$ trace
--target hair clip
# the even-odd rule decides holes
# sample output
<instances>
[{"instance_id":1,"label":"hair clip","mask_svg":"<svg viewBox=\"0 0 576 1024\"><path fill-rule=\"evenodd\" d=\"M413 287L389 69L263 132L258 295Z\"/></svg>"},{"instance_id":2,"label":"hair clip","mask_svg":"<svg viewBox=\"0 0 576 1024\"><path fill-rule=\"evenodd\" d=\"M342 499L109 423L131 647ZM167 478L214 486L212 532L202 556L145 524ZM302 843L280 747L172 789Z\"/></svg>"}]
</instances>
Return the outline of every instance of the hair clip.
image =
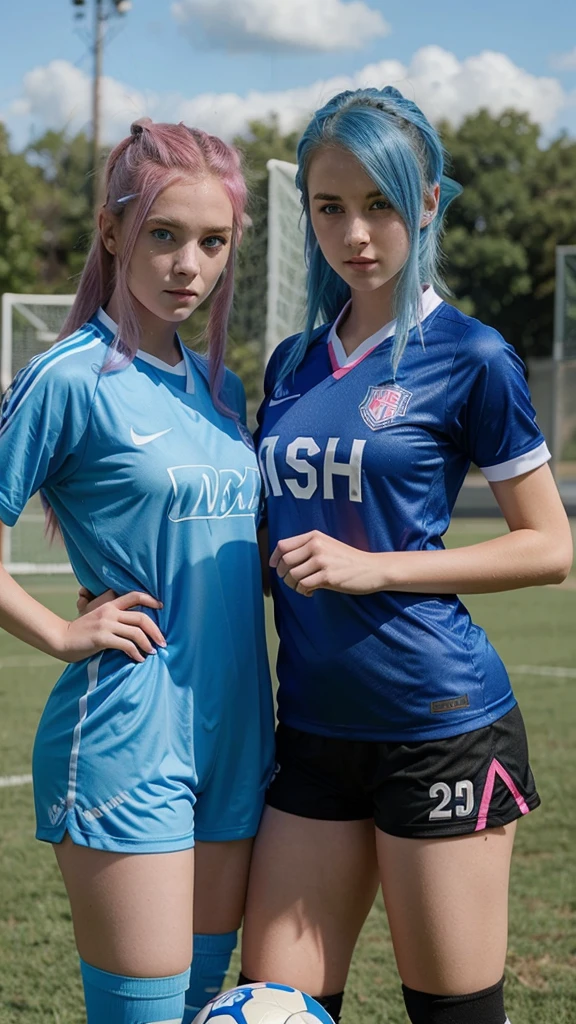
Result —
<instances>
[{"instance_id":1,"label":"hair clip","mask_svg":"<svg viewBox=\"0 0 576 1024\"><path fill-rule=\"evenodd\" d=\"M131 199L136 198L139 194L135 192L134 194L130 194L126 196L119 198L116 202L117 205L123 205L130 201Z\"/></svg>"},{"instance_id":2,"label":"hair clip","mask_svg":"<svg viewBox=\"0 0 576 1024\"><path fill-rule=\"evenodd\" d=\"M131 136L134 138L139 138L145 130L149 130L153 123L149 117L145 117L132 123L130 129Z\"/></svg>"}]
</instances>

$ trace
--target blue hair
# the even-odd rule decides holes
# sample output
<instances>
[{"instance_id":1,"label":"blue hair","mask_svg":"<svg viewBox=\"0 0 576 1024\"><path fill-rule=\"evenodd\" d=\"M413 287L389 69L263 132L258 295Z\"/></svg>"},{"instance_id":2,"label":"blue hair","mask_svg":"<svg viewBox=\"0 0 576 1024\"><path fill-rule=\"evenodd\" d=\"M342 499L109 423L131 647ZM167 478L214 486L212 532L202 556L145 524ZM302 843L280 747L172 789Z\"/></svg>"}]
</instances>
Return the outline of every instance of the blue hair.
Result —
<instances>
[{"instance_id":1,"label":"blue hair","mask_svg":"<svg viewBox=\"0 0 576 1024\"><path fill-rule=\"evenodd\" d=\"M460 185L444 175L444 150L438 134L418 106L391 86L380 90L372 88L340 93L314 114L298 145L298 170L296 178L306 219L305 257L308 268L306 325L302 333L289 351L280 370L280 380L294 372L304 357L318 321L332 321L337 317L350 297L350 288L330 266L322 254L311 224L307 176L311 157L322 146L337 146L351 152L404 221L409 237L409 256L399 276L394 295L394 313L397 323L391 358L395 373L413 327L417 325L421 337L420 310L422 284L429 284L442 293L449 294L440 276L440 240L444 212L450 203L462 190ZM437 184L441 185L438 212L432 221L421 229L425 195Z\"/></svg>"}]
</instances>

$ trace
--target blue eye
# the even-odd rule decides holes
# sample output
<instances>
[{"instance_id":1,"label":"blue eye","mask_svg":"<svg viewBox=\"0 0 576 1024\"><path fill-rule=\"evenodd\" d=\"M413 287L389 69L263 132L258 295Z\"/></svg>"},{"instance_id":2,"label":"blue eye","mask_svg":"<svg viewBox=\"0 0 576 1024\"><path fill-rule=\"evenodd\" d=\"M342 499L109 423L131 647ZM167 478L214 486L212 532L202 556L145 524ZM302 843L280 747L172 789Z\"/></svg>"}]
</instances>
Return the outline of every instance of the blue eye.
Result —
<instances>
[{"instance_id":1,"label":"blue eye","mask_svg":"<svg viewBox=\"0 0 576 1024\"><path fill-rule=\"evenodd\" d=\"M322 207L320 212L324 213L330 216L330 215L341 212L341 208L337 204L329 203Z\"/></svg>"},{"instance_id":2,"label":"blue eye","mask_svg":"<svg viewBox=\"0 0 576 1024\"><path fill-rule=\"evenodd\" d=\"M209 236L204 240L202 244L207 248L213 250L217 249L221 246L225 246L227 241L225 238L218 236Z\"/></svg>"},{"instance_id":3,"label":"blue eye","mask_svg":"<svg viewBox=\"0 0 576 1024\"><path fill-rule=\"evenodd\" d=\"M157 228L159 229L154 229L151 233L154 238L160 242L173 241L174 237L171 232L167 229L163 228Z\"/></svg>"},{"instance_id":4,"label":"blue eye","mask_svg":"<svg viewBox=\"0 0 576 1024\"><path fill-rule=\"evenodd\" d=\"M382 199L383 200L377 200L373 203L371 209L386 210L391 208L391 204L386 200Z\"/></svg>"}]
</instances>

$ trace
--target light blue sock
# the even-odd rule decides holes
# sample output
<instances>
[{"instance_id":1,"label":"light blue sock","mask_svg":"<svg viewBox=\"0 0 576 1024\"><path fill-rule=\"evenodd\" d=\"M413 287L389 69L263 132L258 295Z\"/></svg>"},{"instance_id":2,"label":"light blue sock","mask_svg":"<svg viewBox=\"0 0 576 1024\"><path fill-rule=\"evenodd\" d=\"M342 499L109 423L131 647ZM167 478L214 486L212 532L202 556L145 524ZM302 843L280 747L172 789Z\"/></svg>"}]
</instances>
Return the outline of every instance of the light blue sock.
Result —
<instances>
[{"instance_id":1,"label":"light blue sock","mask_svg":"<svg viewBox=\"0 0 576 1024\"><path fill-rule=\"evenodd\" d=\"M190 1024L203 1006L220 992L229 966L231 955L237 943L237 931L216 935L194 934L193 958L185 1001L185 1010L182 1024Z\"/></svg>"},{"instance_id":2,"label":"light blue sock","mask_svg":"<svg viewBox=\"0 0 576 1024\"><path fill-rule=\"evenodd\" d=\"M87 964L82 959L80 963L86 1003L87 1024L154 1024L181 1024L184 1007L184 995L188 982L189 970L174 976L148 979L122 976L104 971Z\"/></svg>"}]
</instances>

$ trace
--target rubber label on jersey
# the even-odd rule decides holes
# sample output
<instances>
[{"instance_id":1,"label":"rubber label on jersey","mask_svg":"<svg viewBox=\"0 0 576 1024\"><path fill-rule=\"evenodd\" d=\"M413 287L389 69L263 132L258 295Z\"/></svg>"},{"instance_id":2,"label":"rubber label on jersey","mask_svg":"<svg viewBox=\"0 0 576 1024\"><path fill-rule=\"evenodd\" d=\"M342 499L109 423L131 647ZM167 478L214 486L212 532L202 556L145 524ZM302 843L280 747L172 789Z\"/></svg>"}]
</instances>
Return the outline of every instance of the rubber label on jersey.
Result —
<instances>
[{"instance_id":1,"label":"rubber label on jersey","mask_svg":"<svg viewBox=\"0 0 576 1024\"><path fill-rule=\"evenodd\" d=\"M365 423L374 431L381 429L394 423L397 418L405 415L412 393L394 384L377 387L371 386L359 407L360 412Z\"/></svg>"},{"instance_id":2,"label":"rubber label on jersey","mask_svg":"<svg viewBox=\"0 0 576 1024\"><path fill-rule=\"evenodd\" d=\"M48 816L53 827L59 825L66 815L66 800L63 796L57 803L55 803L48 808Z\"/></svg>"},{"instance_id":3,"label":"rubber label on jersey","mask_svg":"<svg viewBox=\"0 0 576 1024\"><path fill-rule=\"evenodd\" d=\"M430 709L431 713L442 713L469 707L470 705L469 696L466 694L458 697L435 701L430 703Z\"/></svg>"}]
</instances>

